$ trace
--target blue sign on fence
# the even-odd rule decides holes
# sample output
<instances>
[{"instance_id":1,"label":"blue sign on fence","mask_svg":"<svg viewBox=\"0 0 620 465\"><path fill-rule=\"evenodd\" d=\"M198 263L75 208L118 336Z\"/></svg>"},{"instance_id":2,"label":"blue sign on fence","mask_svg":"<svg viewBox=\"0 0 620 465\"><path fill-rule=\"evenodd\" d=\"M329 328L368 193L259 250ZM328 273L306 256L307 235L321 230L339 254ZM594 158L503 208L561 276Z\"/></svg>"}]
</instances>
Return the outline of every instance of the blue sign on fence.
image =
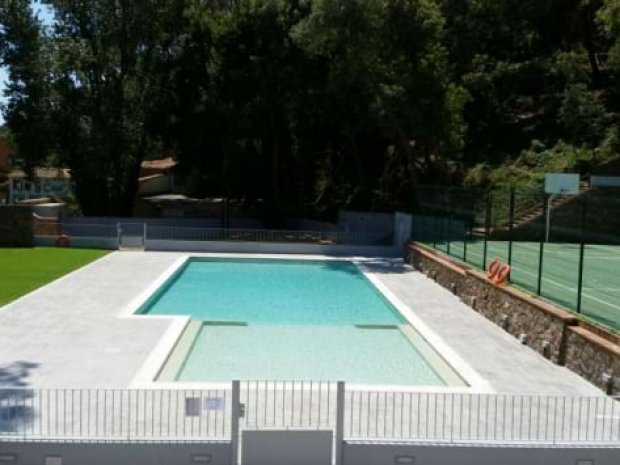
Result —
<instances>
[{"instance_id":1,"label":"blue sign on fence","mask_svg":"<svg viewBox=\"0 0 620 465\"><path fill-rule=\"evenodd\" d=\"M203 409L209 411L216 411L223 410L224 408L224 399L220 397L208 397L204 399L203 405Z\"/></svg>"}]
</instances>

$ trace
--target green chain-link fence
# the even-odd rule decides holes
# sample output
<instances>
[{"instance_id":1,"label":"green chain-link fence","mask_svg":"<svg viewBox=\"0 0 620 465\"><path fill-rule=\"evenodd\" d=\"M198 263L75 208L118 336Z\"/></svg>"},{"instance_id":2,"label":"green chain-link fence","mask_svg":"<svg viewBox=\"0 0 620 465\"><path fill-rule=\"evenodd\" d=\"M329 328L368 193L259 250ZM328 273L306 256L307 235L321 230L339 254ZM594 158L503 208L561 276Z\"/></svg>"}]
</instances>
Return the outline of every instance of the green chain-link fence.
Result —
<instances>
[{"instance_id":1,"label":"green chain-link fence","mask_svg":"<svg viewBox=\"0 0 620 465\"><path fill-rule=\"evenodd\" d=\"M473 266L485 270L493 257L511 265L511 283L616 331L620 331L620 280L615 276L620 268L620 189L607 187L581 190L580 194L548 196L541 187L476 189L423 186L416 189L416 208L414 212L413 239Z\"/></svg>"}]
</instances>

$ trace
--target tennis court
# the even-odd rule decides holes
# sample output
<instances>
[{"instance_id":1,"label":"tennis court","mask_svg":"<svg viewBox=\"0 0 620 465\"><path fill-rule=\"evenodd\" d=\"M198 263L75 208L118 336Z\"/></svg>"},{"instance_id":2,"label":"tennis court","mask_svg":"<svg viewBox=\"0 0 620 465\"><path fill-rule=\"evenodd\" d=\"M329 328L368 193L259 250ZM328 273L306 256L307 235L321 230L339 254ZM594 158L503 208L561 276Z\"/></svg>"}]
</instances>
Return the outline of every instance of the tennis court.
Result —
<instances>
[{"instance_id":1,"label":"tennis court","mask_svg":"<svg viewBox=\"0 0 620 465\"><path fill-rule=\"evenodd\" d=\"M584 248L581 305L581 315L620 332L620 281L619 277L620 265L620 246L606 245L586 244ZM567 243L544 243L542 259L542 276L540 288L541 297L558 304L573 312L577 311L579 289L580 245ZM511 283L531 293L537 294L540 257L540 242L512 242L511 267ZM482 268L484 260L484 241L452 241L428 243L437 249L478 268ZM486 265L496 256L504 262L508 262L509 248L509 241L487 241Z\"/></svg>"}]
</instances>

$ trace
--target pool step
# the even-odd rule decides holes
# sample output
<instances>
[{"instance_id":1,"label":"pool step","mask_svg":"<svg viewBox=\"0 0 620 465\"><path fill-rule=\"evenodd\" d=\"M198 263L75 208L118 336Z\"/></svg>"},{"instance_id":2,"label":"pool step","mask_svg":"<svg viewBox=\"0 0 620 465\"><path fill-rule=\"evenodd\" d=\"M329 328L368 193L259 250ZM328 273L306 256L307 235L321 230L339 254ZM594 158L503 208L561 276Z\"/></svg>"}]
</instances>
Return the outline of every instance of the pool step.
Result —
<instances>
[{"instance_id":1,"label":"pool step","mask_svg":"<svg viewBox=\"0 0 620 465\"><path fill-rule=\"evenodd\" d=\"M191 348L202 326L202 322L198 320L190 320L168 357L157 377L156 376L157 381L176 381L177 375L185 360L187 354Z\"/></svg>"},{"instance_id":2,"label":"pool step","mask_svg":"<svg viewBox=\"0 0 620 465\"><path fill-rule=\"evenodd\" d=\"M356 324L355 327L359 329L385 330L396 330L400 328L396 325L384 324Z\"/></svg>"},{"instance_id":3,"label":"pool step","mask_svg":"<svg viewBox=\"0 0 620 465\"><path fill-rule=\"evenodd\" d=\"M465 382L457 373L454 368L445 361L439 354L413 326L405 324L399 326L401 333L409 340L412 345L435 370L440 377L449 385L456 386L467 386Z\"/></svg>"},{"instance_id":4,"label":"pool step","mask_svg":"<svg viewBox=\"0 0 620 465\"><path fill-rule=\"evenodd\" d=\"M202 322L203 325L214 326L248 326L248 323L244 321L230 321L206 320Z\"/></svg>"}]
</instances>

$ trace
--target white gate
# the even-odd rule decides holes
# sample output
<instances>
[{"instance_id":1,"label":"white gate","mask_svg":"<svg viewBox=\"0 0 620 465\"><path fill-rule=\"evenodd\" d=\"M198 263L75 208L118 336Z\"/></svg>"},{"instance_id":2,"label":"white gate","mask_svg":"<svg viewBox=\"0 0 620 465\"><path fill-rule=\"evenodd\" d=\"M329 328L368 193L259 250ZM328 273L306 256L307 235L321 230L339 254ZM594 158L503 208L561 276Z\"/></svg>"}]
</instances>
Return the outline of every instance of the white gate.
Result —
<instances>
[{"instance_id":1,"label":"white gate","mask_svg":"<svg viewBox=\"0 0 620 465\"><path fill-rule=\"evenodd\" d=\"M146 223L118 223L118 245L119 249L145 249L146 233L147 226Z\"/></svg>"},{"instance_id":2,"label":"white gate","mask_svg":"<svg viewBox=\"0 0 620 465\"><path fill-rule=\"evenodd\" d=\"M238 394L240 408L238 429L239 433L237 441L233 441L233 448L237 446L240 453L240 464L245 465L330 465L338 462L341 452L342 436L336 432L342 430L343 415L340 411L344 405L344 383L299 381L249 381L240 383Z\"/></svg>"}]
</instances>

